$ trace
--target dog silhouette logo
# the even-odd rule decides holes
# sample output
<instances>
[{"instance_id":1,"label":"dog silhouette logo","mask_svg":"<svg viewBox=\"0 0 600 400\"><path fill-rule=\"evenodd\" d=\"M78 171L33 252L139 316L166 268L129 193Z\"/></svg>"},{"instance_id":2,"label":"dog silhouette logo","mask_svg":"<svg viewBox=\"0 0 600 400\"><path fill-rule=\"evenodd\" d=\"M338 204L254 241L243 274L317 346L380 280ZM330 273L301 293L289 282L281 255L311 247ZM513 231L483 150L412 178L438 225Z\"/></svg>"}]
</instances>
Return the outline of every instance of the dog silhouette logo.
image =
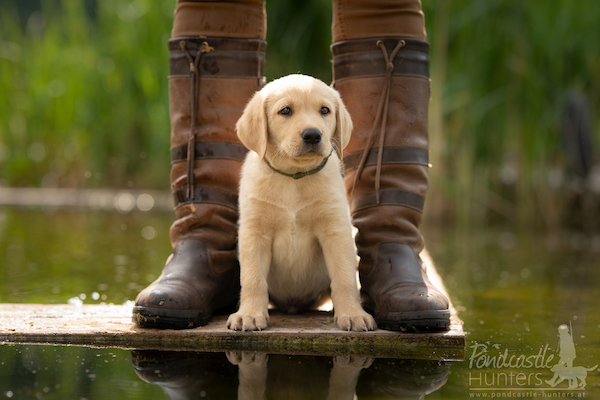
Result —
<instances>
[{"instance_id":1,"label":"dog silhouette logo","mask_svg":"<svg viewBox=\"0 0 600 400\"><path fill-rule=\"evenodd\" d=\"M576 353L572 330L573 329L563 324L558 327L559 340L558 351L559 361L549 369L555 374L551 379L545 382L553 388L565 381L568 383L568 389L584 389L587 383L586 381L588 372L595 371L599 365L589 368L581 366L574 366L573 362L576 357Z\"/></svg>"}]
</instances>

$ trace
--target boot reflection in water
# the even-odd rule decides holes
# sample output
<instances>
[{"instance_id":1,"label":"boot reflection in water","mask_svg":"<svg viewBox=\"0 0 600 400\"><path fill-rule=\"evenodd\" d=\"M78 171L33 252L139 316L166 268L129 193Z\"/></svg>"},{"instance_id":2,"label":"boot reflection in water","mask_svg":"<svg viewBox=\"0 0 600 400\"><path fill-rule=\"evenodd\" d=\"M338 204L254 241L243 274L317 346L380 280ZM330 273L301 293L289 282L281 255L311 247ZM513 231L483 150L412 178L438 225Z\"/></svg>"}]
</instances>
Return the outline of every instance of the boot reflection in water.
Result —
<instances>
[{"instance_id":1,"label":"boot reflection in water","mask_svg":"<svg viewBox=\"0 0 600 400\"><path fill-rule=\"evenodd\" d=\"M449 328L448 299L429 282L419 254L424 245L419 229L428 182L428 148L427 115L429 97L428 54L423 14L419 0L376 1L333 0L332 46L334 86L340 93L354 121L354 132L344 158L347 194L357 234L362 302L366 310L374 315L379 328L403 331L443 331ZM235 124L253 93L261 87L265 48L266 18L264 1L257 0L215 2L178 1L174 20L173 37L170 41L170 102L172 159L171 187L176 199L176 220L171 229L171 239L174 251L160 277L137 296L133 319L143 327L168 328L189 328L206 324L215 311L235 309L239 293L239 266L236 256L237 226L237 190L240 169L245 152L234 131Z\"/></svg>"},{"instance_id":2,"label":"boot reflection in water","mask_svg":"<svg viewBox=\"0 0 600 400\"><path fill-rule=\"evenodd\" d=\"M426 395L439 389L445 384L449 371L449 364L437 361L417 360L375 359L363 356L308 356L268 355L264 353L235 351L224 353L169 352L147 351L132 351L132 362L135 372L143 381L160 386L171 400L182 400L202 398L235 399L262 399L266 398L348 400L357 398L422 399Z\"/></svg>"},{"instance_id":3,"label":"boot reflection in water","mask_svg":"<svg viewBox=\"0 0 600 400\"><path fill-rule=\"evenodd\" d=\"M237 399L237 388L236 381L238 372L236 367L228 362L224 353L217 353L171 352L149 351L136 350L131 352L132 362L135 372L142 381L160 386L170 400L183 400L204 398L211 399Z\"/></svg>"}]
</instances>

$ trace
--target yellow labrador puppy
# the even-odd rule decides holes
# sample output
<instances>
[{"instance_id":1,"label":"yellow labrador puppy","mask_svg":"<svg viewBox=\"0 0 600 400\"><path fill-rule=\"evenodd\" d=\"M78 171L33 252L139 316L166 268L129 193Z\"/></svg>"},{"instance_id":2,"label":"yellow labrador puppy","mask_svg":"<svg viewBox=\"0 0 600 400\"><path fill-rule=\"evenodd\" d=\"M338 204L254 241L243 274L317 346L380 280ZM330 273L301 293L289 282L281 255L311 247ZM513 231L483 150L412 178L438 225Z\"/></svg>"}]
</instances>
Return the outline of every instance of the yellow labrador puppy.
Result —
<instances>
[{"instance_id":1,"label":"yellow labrador puppy","mask_svg":"<svg viewBox=\"0 0 600 400\"><path fill-rule=\"evenodd\" d=\"M373 318L363 310L360 304L356 278L356 254L351 231L351 224L343 181L341 161L343 148L349 143L352 127L351 119L337 92L319 80L304 75L290 75L269 83L250 100L236 126L238 137L250 151L243 166L239 195L239 253L241 269L241 297L239 310L228 318L227 327L237 330L260 330L267 327L269 299L279 309L293 314L313 306L330 292L333 304L335 321L341 329L359 331L373 330L376 326Z\"/></svg>"}]
</instances>

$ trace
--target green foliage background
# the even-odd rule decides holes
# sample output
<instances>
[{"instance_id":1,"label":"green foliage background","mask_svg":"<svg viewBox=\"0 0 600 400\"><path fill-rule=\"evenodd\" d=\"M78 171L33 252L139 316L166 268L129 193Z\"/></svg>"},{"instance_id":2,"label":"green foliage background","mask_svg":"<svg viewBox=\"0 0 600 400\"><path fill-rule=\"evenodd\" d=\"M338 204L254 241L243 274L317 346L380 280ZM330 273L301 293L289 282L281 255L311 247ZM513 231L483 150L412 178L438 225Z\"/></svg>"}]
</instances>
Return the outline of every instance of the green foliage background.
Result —
<instances>
[{"instance_id":1,"label":"green foliage background","mask_svg":"<svg viewBox=\"0 0 600 400\"><path fill-rule=\"evenodd\" d=\"M566 165L561 138L566 96L575 89L586 95L592 112L598 109L600 90L600 8L595 1L423 0L431 51L432 100L430 107L430 129L432 157L430 215L453 216L467 220L490 214L521 222L533 219L552 225L557 204L549 176L564 171ZM166 44L171 30L174 0L111 0L95 1L65 0L41 1L41 9L29 0L18 7L16 0L0 3L0 185L19 186L168 188L169 158L169 135ZM327 0L268 1L268 48L266 70L268 80L294 72L310 74L330 82L331 3ZM599 121L593 112L592 131L598 143Z\"/></svg>"}]
</instances>

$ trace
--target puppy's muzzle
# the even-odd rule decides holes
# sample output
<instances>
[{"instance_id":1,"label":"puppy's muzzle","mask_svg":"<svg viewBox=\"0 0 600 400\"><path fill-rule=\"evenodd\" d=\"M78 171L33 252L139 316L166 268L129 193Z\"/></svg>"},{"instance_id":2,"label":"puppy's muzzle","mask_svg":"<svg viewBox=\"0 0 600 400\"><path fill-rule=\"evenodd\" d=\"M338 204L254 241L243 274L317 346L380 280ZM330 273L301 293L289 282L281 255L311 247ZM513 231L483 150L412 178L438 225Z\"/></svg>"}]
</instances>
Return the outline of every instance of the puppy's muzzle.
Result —
<instances>
[{"instance_id":1,"label":"puppy's muzzle","mask_svg":"<svg viewBox=\"0 0 600 400\"><path fill-rule=\"evenodd\" d=\"M320 130L313 128L309 128L304 130L301 134L302 139L305 144L310 145L316 145L320 143L322 136L322 134Z\"/></svg>"}]
</instances>

